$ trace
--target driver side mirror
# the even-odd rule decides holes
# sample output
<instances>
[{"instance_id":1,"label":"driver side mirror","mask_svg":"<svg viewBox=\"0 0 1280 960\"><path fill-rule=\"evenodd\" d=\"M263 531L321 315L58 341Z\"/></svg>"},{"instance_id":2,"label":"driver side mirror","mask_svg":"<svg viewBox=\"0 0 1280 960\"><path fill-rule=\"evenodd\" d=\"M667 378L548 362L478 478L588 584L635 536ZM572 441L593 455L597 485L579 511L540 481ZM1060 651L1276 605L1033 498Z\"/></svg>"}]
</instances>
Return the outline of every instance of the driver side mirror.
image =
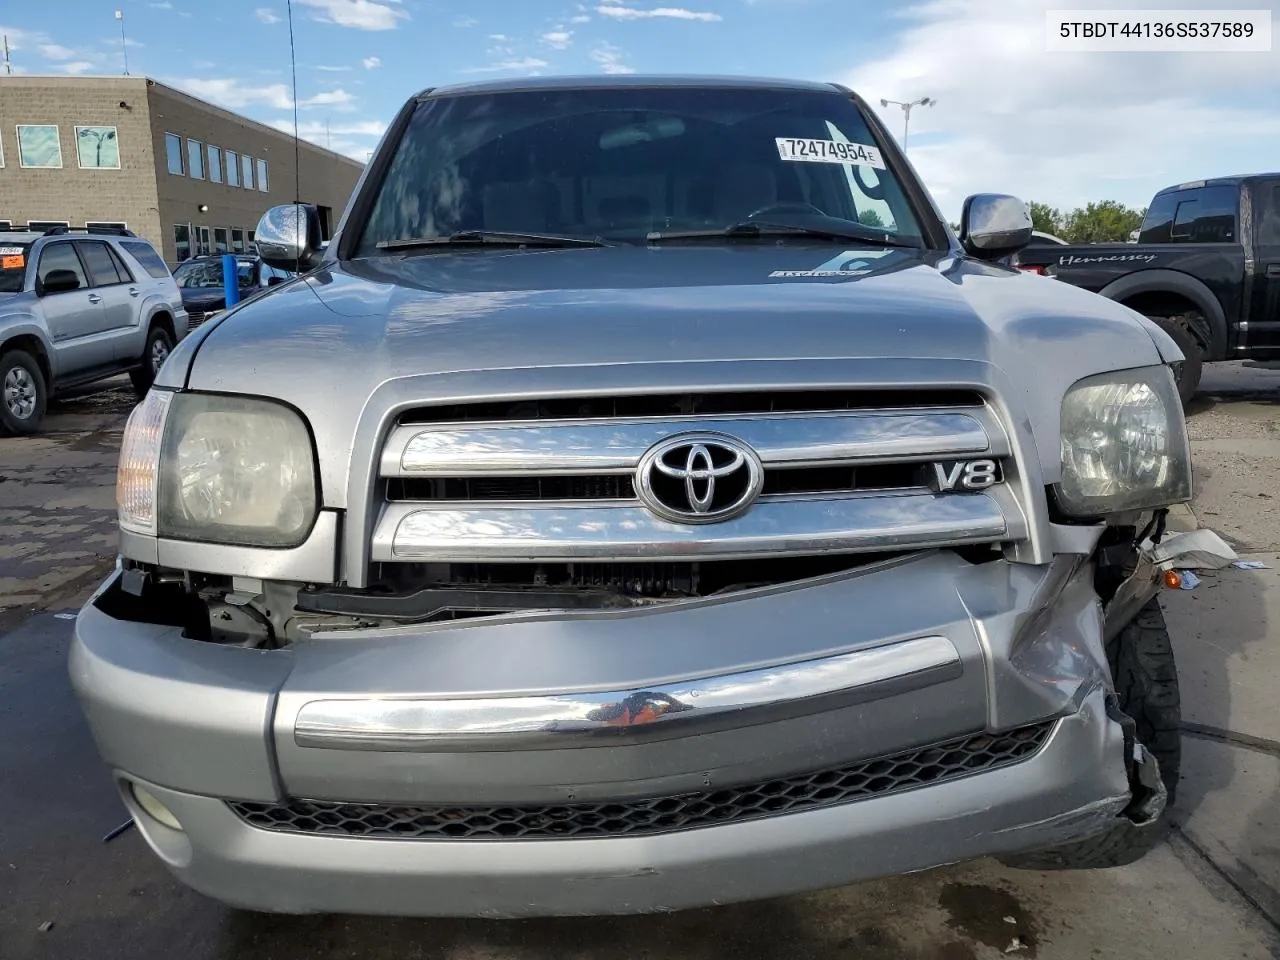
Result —
<instances>
[{"instance_id":1,"label":"driver side mirror","mask_svg":"<svg viewBox=\"0 0 1280 960\"><path fill-rule=\"evenodd\" d=\"M52 294L77 290L81 286L79 278L73 270L56 269L50 271L40 282L38 291L40 295Z\"/></svg>"},{"instance_id":2,"label":"driver side mirror","mask_svg":"<svg viewBox=\"0 0 1280 960\"><path fill-rule=\"evenodd\" d=\"M964 202L960 224L960 240L966 252L975 258L986 261L994 261L1019 251L1031 241L1033 228L1028 206L1016 197L998 194L979 194L968 197Z\"/></svg>"},{"instance_id":3,"label":"driver side mirror","mask_svg":"<svg viewBox=\"0 0 1280 960\"><path fill-rule=\"evenodd\" d=\"M270 208L259 221L255 233L255 240L259 256L270 266L285 270L305 271L319 263L322 250L320 219L317 208L309 204L287 204Z\"/></svg>"}]
</instances>

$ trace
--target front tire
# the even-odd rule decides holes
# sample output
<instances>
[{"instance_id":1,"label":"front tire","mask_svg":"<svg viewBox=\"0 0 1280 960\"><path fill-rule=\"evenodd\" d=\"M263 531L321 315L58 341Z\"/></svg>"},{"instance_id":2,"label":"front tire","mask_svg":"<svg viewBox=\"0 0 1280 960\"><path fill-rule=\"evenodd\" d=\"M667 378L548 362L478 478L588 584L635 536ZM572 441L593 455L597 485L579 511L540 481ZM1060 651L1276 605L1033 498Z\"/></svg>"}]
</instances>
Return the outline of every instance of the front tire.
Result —
<instances>
[{"instance_id":1,"label":"front tire","mask_svg":"<svg viewBox=\"0 0 1280 960\"><path fill-rule=\"evenodd\" d=\"M1176 381L1180 399L1185 407L1197 392L1202 375L1204 359L1204 351L1196 337L1189 320L1183 316L1172 317L1151 317L1150 319L1162 328L1175 342L1185 357L1176 373Z\"/></svg>"},{"instance_id":2,"label":"front tire","mask_svg":"<svg viewBox=\"0 0 1280 960\"><path fill-rule=\"evenodd\" d=\"M143 397L153 384L157 374L172 351L174 344L172 335L164 327L156 325L150 328L142 358L142 365L129 374L136 393Z\"/></svg>"},{"instance_id":3,"label":"front tire","mask_svg":"<svg viewBox=\"0 0 1280 960\"><path fill-rule=\"evenodd\" d=\"M1120 866L1137 861L1159 843L1168 831L1170 809L1176 796L1181 757L1179 684L1171 641L1158 600L1154 597L1106 647L1120 710L1133 720L1135 738L1157 761L1167 800L1165 808L1153 822L1138 824L1123 816L1102 832L1082 840L1048 849L1006 858L1007 865L1030 869L1093 869Z\"/></svg>"},{"instance_id":4,"label":"front tire","mask_svg":"<svg viewBox=\"0 0 1280 960\"><path fill-rule=\"evenodd\" d=\"M45 413L48 399L47 385L42 371L36 360L27 352L20 350L10 350L0 356L0 426L6 434L17 435L33 434L38 431Z\"/></svg>"}]
</instances>

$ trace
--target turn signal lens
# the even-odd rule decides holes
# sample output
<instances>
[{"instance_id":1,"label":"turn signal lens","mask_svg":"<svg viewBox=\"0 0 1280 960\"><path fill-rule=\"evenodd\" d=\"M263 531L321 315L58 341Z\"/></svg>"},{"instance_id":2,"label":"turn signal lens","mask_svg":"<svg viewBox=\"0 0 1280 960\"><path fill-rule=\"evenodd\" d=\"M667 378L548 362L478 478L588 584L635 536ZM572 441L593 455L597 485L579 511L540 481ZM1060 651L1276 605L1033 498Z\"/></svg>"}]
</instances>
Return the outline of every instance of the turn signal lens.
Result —
<instances>
[{"instance_id":1,"label":"turn signal lens","mask_svg":"<svg viewBox=\"0 0 1280 960\"><path fill-rule=\"evenodd\" d=\"M116 491L117 497L118 521L121 529L155 537L157 517L156 504L158 470L162 437L173 393L152 390L132 412L125 427L118 464Z\"/></svg>"},{"instance_id":2,"label":"turn signal lens","mask_svg":"<svg viewBox=\"0 0 1280 960\"><path fill-rule=\"evenodd\" d=\"M1179 573L1173 570L1164 571L1163 580L1165 586L1170 589L1180 589L1182 585L1182 578Z\"/></svg>"}]
</instances>

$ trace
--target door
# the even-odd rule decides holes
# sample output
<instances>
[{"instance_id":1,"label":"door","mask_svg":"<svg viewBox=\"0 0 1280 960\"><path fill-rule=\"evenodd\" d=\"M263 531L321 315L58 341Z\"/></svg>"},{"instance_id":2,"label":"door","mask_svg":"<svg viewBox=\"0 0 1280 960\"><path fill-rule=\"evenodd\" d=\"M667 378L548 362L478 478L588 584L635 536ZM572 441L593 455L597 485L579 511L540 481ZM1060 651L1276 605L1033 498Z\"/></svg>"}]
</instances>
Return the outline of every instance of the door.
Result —
<instances>
[{"instance_id":1,"label":"door","mask_svg":"<svg viewBox=\"0 0 1280 960\"><path fill-rule=\"evenodd\" d=\"M76 240L76 244L93 290L101 297L104 316L104 328L112 340L112 358L117 359L131 359L141 355L142 348L142 335L139 329L139 315L141 307L141 289L130 272L104 241Z\"/></svg>"},{"instance_id":2,"label":"door","mask_svg":"<svg viewBox=\"0 0 1280 960\"><path fill-rule=\"evenodd\" d=\"M1249 315L1248 347L1250 355L1257 356L1264 348L1270 353L1280 355L1280 178L1255 183L1253 188L1254 243L1255 273Z\"/></svg>"},{"instance_id":3,"label":"door","mask_svg":"<svg viewBox=\"0 0 1280 960\"><path fill-rule=\"evenodd\" d=\"M101 295L93 289L72 240L47 243L40 252L37 270L37 279L41 289L52 271L68 271L76 277L77 287L67 291L43 293L40 298L41 309L56 353L59 379L71 377L89 368L108 364L113 359L113 347L106 326Z\"/></svg>"}]
</instances>

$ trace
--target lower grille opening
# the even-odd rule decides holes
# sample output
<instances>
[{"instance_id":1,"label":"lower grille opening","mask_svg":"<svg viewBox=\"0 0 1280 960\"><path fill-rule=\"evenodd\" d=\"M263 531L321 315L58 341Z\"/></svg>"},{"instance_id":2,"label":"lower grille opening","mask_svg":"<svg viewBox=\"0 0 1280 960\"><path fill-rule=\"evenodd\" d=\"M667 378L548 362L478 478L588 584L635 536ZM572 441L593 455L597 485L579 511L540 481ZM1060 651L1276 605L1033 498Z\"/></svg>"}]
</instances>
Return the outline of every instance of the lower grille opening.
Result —
<instances>
[{"instance_id":1,"label":"lower grille opening","mask_svg":"<svg viewBox=\"0 0 1280 960\"><path fill-rule=\"evenodd\" d=\"M766 781L695 792L625 801L506 806L446 806L366 804L297 800L281 803L229 802L234 813L253 827L278 832L401 840L515 840L600 838L662 834L820 809L903 792L1010 766L1033 756L1047 741L1055 722L1050 721L999 734L978 734L877 758Z\"/></svg>"}]
</instances>

